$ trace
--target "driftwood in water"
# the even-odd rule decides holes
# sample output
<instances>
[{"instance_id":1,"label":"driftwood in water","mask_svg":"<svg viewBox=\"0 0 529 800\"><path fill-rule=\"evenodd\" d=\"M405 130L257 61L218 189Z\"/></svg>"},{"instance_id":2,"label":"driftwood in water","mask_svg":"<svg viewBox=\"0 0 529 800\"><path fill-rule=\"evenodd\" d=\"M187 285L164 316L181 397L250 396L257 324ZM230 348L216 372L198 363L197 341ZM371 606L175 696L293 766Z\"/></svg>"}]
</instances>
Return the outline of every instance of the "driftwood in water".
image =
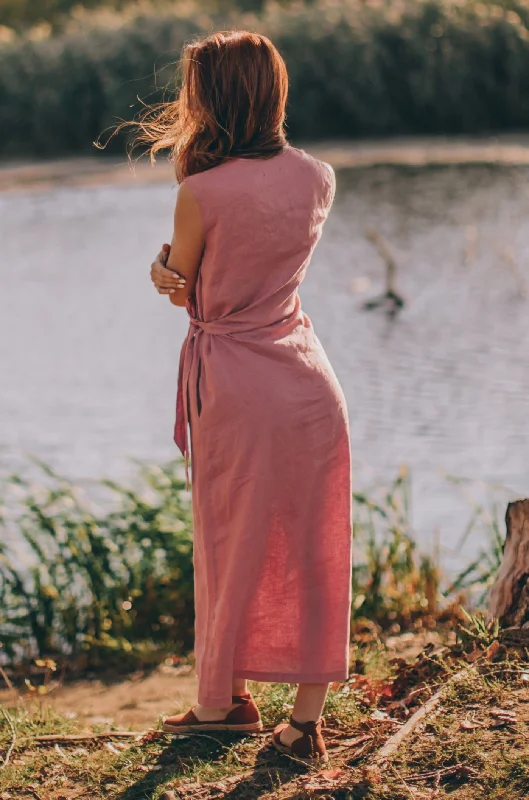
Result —
<instances>
[{"instance_id":1,"label":"driftwood in water","mask_svg":"<svg viewBox=\"0 0 529 800\"><path fill-rule=\"evenodd\" d=\"M373 229L369 229L366 233L366 237L376 250L386 266L386 287L384 293L369 301L364 304L364 310L372 310L381 307L386 308L391 316L395 316L405 305L404 298L397 292L396 287L397 264L392 254L388 245L379 232Z\"/></svg>"},{"instance_id":2,"label":"driftwood in water","mask_svg":"<svg viewBox=\"0 0 529 800\"><path fill-rule=\"evenodd\" d=\"M490 595L489 610L492 616L498 618L502 628L516 628L529 627L529 498L511 503L507 507L506 520L507 532L502 561L496 580Z\"/></svg>"}]
</instances>

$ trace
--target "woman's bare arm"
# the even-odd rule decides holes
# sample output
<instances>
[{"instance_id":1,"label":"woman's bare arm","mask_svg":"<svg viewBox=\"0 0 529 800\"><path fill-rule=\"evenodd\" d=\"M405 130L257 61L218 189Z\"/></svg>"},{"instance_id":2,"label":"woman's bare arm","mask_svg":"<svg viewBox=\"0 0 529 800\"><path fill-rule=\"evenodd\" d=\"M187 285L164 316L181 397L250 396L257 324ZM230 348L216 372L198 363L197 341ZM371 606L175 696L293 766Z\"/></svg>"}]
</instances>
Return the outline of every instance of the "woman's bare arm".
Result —
<instances>
[{"instance_id":1,"label":"woman's bare arm","mask_svg":"<svg viewBox=\"0 0 529 800\"><path fill-rule=\"evenodd\" d=\"M204 238L200 210L193 194L184 184L179 191L175 213L175 221L172 245L164 244L162 250L151 266L151 279L159 293L169 295L172 302L176 305L185 305L187 299L194 291L204 245Z\"/></svg>"},{"instance_id":2,"label":"woman's bare arm","mask_svg":"<svg viewBox=\"0 0 529 800\"><path fill-rule=\"evenodd\" d=\"M200 207L192 191L183 183L178 192L174 220L174 231L169 254L166 264L167 268L176 272L185 279L185 287L176 289L169 294L170 302L178 306L185 306L188 297L194 293L204 246L204 235Z\"/></svg>"}]
</instances>

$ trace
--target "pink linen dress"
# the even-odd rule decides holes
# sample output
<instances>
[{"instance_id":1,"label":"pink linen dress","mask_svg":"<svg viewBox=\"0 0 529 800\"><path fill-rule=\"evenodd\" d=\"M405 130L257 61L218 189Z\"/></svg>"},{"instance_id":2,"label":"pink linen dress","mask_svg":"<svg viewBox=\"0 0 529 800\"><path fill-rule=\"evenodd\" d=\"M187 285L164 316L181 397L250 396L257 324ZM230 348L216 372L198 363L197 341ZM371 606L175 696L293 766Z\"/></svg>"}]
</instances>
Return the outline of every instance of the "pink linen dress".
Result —
<instances>
[{"instance_id":1,"label":"pink linen dress","mask_svg":"<svg viewBox=\"0 0 529 800\"><path fill-rule=\"evenodd\" d=\"M199 202L205 234L205 245L194 298L187 303L191 326L181 354L175 441L188 459L188 423L191 435L196 631L195 653L199 683L199 703L216 708L231 705L232 677L279 682L328 682L347 678L351 587L351 469L348 421L344 395L308 317L302 311L298 291L333 200L335 187L333 168L288 145L280 154L268 159L235 159L184 180Z\"/></svg>"}]
</instances>

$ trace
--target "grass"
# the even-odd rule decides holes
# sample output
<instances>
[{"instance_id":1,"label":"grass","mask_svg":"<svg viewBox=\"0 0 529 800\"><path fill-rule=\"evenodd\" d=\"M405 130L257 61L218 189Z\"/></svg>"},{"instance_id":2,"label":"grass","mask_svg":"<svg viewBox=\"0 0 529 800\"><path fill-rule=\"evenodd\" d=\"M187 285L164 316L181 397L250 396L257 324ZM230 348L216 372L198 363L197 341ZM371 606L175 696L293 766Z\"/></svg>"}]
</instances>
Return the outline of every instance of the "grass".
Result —
<instances>
[{"instance_id":1,"label":"grass","mask_svg":"<svg viewBox=\"0 0 529 800\"><path fill-rule=\"evenodd\" d=\"M488 800L523 799L529 791L529 691L527 683L513 665L511 669L499 669L483 675L469 670L463 680L452 684L442 708L426 725L421 735L413 738L394 761L392 777L388 783L388 789L394 798L410 798L402 782L425 788L438 786L438 798L455 796L461 800L472 800L486 796ZM503 724L494 713L500 709L512 714L513 723ZM462 723L468 724L463 730Z\"/></svg>"},{"instance_id":2,"label":"grass","mask_svg":"<svg viewBox=\"0 0 529 800\"><path fill-rule=\"evenodd\" d=\"M141 740L38 746L34 736L49 732L69 734L85 729L79 720L60 718L40 705L18 699L0 715L0 754L4 757L17 733L9 764L0 770L0 797L4 800L38 797L42 800L85 798L92 800L155 800L171 790L176 798L233 800L331 798L338 800L401 800L435 798L522 800L529 790L529 652L505 652L498 661L492 649L458 642L432 653L429 649L407 663L394 658L395 654L373 642L363 648L365 675L352 674L348 681L332 687L325 711L330 762L325 769L304 766L274 752L267 743L266 734L240 738L226 734L204 734L173 738L154 730ZM440 705L381 768L375 756L385 740L441 685L443 693ZM290 687L273 685L254 687L266 727L288 717L294 694ZM379 657L371 661L374 647Z\"/></svg>"}]
</instances>

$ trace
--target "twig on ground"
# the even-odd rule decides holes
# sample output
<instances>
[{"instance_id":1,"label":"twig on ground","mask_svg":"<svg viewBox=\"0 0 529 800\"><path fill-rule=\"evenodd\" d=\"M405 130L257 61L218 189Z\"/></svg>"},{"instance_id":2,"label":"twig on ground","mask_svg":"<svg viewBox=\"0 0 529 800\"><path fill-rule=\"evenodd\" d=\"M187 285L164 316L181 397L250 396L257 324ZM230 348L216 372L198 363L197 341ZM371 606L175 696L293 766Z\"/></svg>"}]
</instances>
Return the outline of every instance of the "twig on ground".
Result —
<instances>
[{"instance_id":1,"label":"twig on ground","mask_svg":"<svg viewBox=\"0 0 529 800\"><path fill-rule=\"evenodd\" d=\"M115 731L113 732L87 734L74 734L70 735L56 734L41 735L35 737L31 737L31 741L37 742L43 744L49 744L62 743L66 744L70 743L74 744L81 741L93 741L102 740L110 738L138 738L144 736L146 732L122 731Z\"/></svg>"},{"instance_id":2,"label":"twig on ground","mask_svg":"<svg viewBox=\"0 0 529 800\"><path fill-rule=\"evenodd\" d=\"M440 791L441 785L441 771L437 769L437 773L435 776L435 782L432 791L431 800L436 800L434 799L438 797Z\"/></svg>"},{"instance_id":3,"label":"twig on ground","mask_svg":"<svg viewBox=\"0 0 529 800\"><path fill-rule=\"evenodd\" d=\"M333 738L327 739L328 746L335 750L346 749L352 749L355 747L371 742L374 738L370 733L353 738L345 739Z\"/></svg>"},{"instance_id":4,"label":"twig on ground","mask_svg":"<svg viewBox=\"0 0 529 800\"><path fill-rule=\"evenodd\" d=\"M398 749L403 740L413 732L419 724L439 703L443 694L443 690L441 689L412 715L405 725L392 736L388 740L378 753L375 760L380 761L386 760L390 756Z\"/></svg>"},{"instance_id":5,"label":"twig on ground","mask_svg":"<svg viewBox=\"0 0 529 800\"><path fill-rule=\"evenodd\" d=\"M464 771L465 774L478 776L478 772L472 768L468 767L463 763L459 763L448 767L434 770L430 772L422 773L415 775L408 775L408 781L415 782L427 781L433 779L438 780L443 776L452 774L459 771Z\"/></svg>"},{"instance_id":6,"label":"twig on ground","mask_svg":"<svg viewBox=\"0 0 529 800\"><path fill-rule=\"evenodd\" d=\"M11 691L16 691L11 681L2 667L0 667L0 675L3 679L6 684L8 689Z\"/></svg>"},{"instance_id":7,"label":"twig on ground","mask_svg":"<svg viewBox=\"0 0 529 800\"><path fill-rule=\"evenodd\" d=\"M412 799L415 800L415 794L412 789L408 785L400 773L394 765L390 765L390 767L395 774L402 785L406 790Z\"/></svg>"},{"instance_id":8,"label":"twig on ground","mask_svg":"<svg viewBox=\"0 0 529 800\"><path fill-rule=\"evenodd\" d=\"M10 715L5 709L2 709L2 712L10 727L12 736L12 740L2 764L0 769L4 769L8 765L10 757L12 753L15 746L17 737L16 734L16 730Z\"/></svg>"}]
</instances>

